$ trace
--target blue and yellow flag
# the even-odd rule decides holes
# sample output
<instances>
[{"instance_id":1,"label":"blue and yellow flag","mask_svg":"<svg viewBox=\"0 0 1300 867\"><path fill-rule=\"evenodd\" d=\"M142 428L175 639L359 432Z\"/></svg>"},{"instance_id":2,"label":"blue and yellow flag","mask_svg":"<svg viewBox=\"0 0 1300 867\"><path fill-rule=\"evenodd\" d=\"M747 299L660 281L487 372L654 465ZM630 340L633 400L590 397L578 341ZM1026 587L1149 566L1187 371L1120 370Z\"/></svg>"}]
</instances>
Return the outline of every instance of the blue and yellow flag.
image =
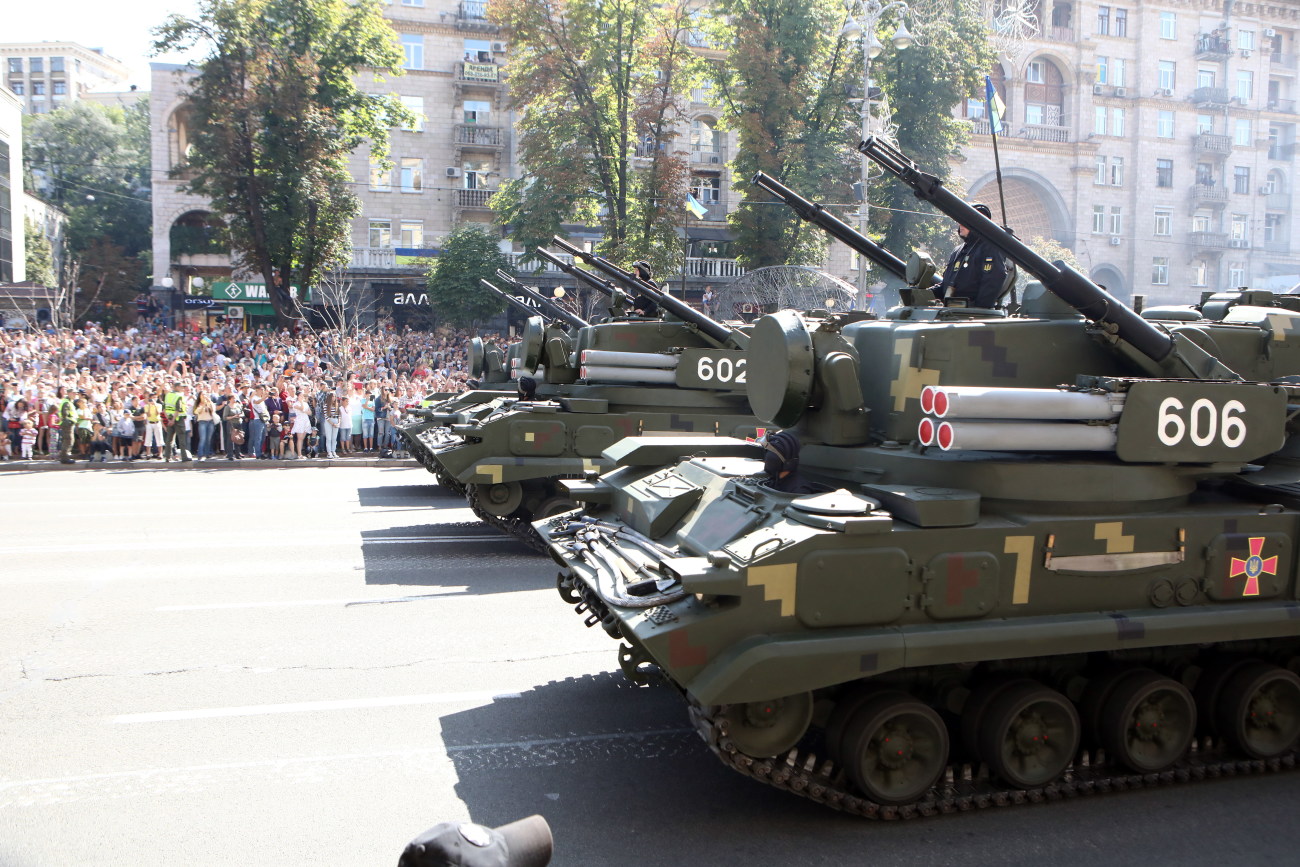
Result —
<instances>
[{"instance_id":1,"label":"blue and yellow flag","mask_svg":"<svg viewBox=\"0 0 1300 867\"><path fill-rule=\"evenodd\" d=\"M688 193L686 200L686 208L698 219L702 219L707 213L707 208L696 199L692 194Z\"/></svg>"},{"instance_id":2,"label":"blue and yellow flag","mask_svg":"<svg viewBox=\"0 0 1300 867\"><path fill-rule=\"evenodd\" d=\"M993 134L999 134L1003 131L1002 118L1005 113L1006 106L995 89L990 76L985 75L985 94L988 114Z\"/></svg>"}]
</instances>

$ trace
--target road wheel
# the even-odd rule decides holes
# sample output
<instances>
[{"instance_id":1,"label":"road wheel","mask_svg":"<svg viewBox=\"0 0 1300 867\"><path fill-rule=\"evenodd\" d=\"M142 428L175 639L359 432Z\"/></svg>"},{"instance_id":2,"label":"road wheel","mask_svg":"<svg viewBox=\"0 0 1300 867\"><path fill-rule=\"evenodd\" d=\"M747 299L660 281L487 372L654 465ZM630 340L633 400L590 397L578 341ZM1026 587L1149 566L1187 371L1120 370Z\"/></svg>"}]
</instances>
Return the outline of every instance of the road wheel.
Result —
<instances>
[{"instance_id":1,"label":"road wheel","mask_svg":"<svg viewBox=\"0 0 1300 867\"><path fill-rule=\"evenodd\" d=\"M724 724L727 735L740 753L757 758L768 758L782 755L796 745L805 733L811 720L813 711L813 699L810 691L770 700L728 705L723 708L719 715Z\"/></svg>"},{"instance_id":2,"label":"road wheel","mask_svg":"<svg viewBox=\"0 0 1300 867\"><path fill-rule=\"evenodd\" d=\"M495 484L476 484L478 505L491 515L498 517L507 517L521 505L523 498L523 487L517 482L507 482Z\"/></svg>"},{"instance_id":3,"label":"road wheel","mask_svg":"<svg viewBox=\"0 0 1300 867\"><path fill-rule=\"evenodd\" d=\"M827 720L823 735L826 756L838 765L847 764L852 755L846 753L845 736L850 722L862 706L869 701L884 695L907 698L906 693L898 690L885 690L876 685L867 684L851 688L840 696Z\"/></svg>"},{"instance_id":4,"label":"road wheel","mask_svg":"<svg viewBox=\"0 0 1300 867\"><path fill-rule=\"evenodd\" d=\"M1278 756L1292 747L1300 735L1300 677L1288 670L1262 662L1250 662L1240 667L1223 687L1217 709L1217 728L1234 749L1252 758L1265 759Z\"/></svg>"},{"instance_id":5,"label":"road wheel","mask_svg":"<svg viewBox=\"0 0 1300 867\"><path fill-rule=\"evenodd\" d=\"M1197 715L1195 702L1190 692L1179 682L1147 670L1142 670L1123 680L1111 693L1098 719L1103 744L1112 759L1138 773L1154 773L1170 767L1185 754L1195 733Z\"/></svg>"},{"instance_id":6,"label":"road wheel","mask_svg":"<svg viewBox=\"0 0 1300 867\"><path fill-rule=\"evenodd\" d=\"M941 718L932 708L902 693L889 692L875 696L859 707L848 724L844 734L845 758L851 778L866 797L881 804L901 805L919 800L941 777L947 765L949 742L947 730Z\"/></svg>"},{"instance_id":7,"label":"road wheel","mask_svg":"<svg viewBox=\"0 0 1300 867\"><path fill-rule=\"evenodd\" d=\"M579 508L578 504L566 496L556 494L541 501L532 513L531 520L536 521L574 510Z\"/></svg>"},{"instance_id":8,"label":"road wheel","mask_svg":"<svg viewBox=\"0 0 1300 867\"><path fill-rule=\"evenodd\" d=\"M976 740L980 757L989 767L992 774L1013 786L1025 789L1043 786L1060 776L1070 764L1079 748L1080 724L1076 709L1064 695L1038 683L1030 681L1013 685L1000 691L984 712Z\"/></svg>"}]
</instances>

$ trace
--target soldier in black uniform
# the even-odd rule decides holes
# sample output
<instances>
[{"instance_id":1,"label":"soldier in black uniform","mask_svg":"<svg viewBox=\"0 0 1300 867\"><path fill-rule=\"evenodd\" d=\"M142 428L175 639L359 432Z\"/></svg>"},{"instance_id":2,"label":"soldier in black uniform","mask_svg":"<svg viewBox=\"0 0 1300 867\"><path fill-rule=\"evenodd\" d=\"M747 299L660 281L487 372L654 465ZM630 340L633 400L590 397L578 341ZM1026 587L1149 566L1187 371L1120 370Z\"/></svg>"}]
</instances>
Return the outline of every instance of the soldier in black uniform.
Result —
<instances>
[{"instance_id":1,"label":"soldier in black uniform","mask_svg":"<svg viewBox=\"0 0 1300 867\"><path fill-rule=\"evenodd\" d=\"M647 317L657 317L659 313L658 304L644 292L638 292L632 303L635 313ZM640 279L653 284L653 277L650 265L644 261L636 261L633 266L634 273Z\"/></svg>"},{"instance_id":2,"label":"soldier in black uniform","mask_svg":"<svg viewBox=\"0 0 1300 867\"><path fill-rule=\"evenodd\" d=\"M1001 295L1007 272L1005 261L1000 251L982 239L972 234L969 228L958 224L957 232L963 243L949 258L940 286L940 294L944 299L953 298L965 299L966 306L981 308L993 308ZM971 204L976 211L991 219L991 210L986 204Z\"/></svg>"}]
</instances>

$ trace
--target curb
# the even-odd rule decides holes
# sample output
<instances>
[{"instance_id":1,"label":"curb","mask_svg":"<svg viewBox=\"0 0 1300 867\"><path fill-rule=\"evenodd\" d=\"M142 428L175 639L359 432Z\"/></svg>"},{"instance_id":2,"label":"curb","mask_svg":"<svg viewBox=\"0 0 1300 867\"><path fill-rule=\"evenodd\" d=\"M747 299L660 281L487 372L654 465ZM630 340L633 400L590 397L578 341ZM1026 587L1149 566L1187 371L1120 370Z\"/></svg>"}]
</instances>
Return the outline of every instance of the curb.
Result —
<instances>
[{"instance_id":1,"label":"curb","mask_svg":"<svg viewBox=\"0 0 1300 867\"><path fill-rule=\"evenodd\" d=\"M188 462L179 461L165 462L161 459L149 459L130 462L110 461L92 463L82 458L71 464L62 464L55 458L45 458L29 461L18 460L0 461L0 473L11 472L34 472L92 470L135 470L146 469L189 470L225 470L248 469L254 470L301 467L321 468L336 467L420 467L419 462L412 458L392 459L375 458L322 460L314 459L286 460L257 460L243 459L228 461L223 457L216 457L203 462L192 460Z\"/></svg>"}]
</instances>

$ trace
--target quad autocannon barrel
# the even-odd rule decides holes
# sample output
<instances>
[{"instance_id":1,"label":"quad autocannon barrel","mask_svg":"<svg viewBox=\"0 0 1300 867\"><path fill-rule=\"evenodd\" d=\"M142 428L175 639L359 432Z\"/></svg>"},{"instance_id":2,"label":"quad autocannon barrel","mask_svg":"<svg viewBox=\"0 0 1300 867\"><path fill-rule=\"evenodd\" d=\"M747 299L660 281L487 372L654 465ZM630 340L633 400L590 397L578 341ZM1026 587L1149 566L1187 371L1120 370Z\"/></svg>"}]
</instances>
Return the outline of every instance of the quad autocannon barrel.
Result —
<instances>
[{"instance_id":1,"label":"quad autocannon barrel","mask_svg":"<svg viewBox=\"0 0 1300 867\"><path fill-rule=\"evenodd\" d=\"M1050 263L1013 235L946 188L940 179L921 170L897 149L873 135L861 142L857 149L912 189L916 197L931 203L939 210L989 243L1041 281L1043 285L1090 320L1111 325L1120 337L1152 360L1160 362L1173 351L1174 343L1169 334L1150 323L1104 289L1062 262Z\"/></svg>"},{"instance_id":2,"label":"quad autocannon barrel","mask_svg":"<svg viewBox=\"0 0 1300 867\"><path fill-rule=\"evenodd\" d=\"M586 327L589 323L577 315L565 309L553 300L542 295L537 290L522 283L499 268L496 275L513 291L535 302L541 310L575 328Z\"/></svg>"}]
</instances>

